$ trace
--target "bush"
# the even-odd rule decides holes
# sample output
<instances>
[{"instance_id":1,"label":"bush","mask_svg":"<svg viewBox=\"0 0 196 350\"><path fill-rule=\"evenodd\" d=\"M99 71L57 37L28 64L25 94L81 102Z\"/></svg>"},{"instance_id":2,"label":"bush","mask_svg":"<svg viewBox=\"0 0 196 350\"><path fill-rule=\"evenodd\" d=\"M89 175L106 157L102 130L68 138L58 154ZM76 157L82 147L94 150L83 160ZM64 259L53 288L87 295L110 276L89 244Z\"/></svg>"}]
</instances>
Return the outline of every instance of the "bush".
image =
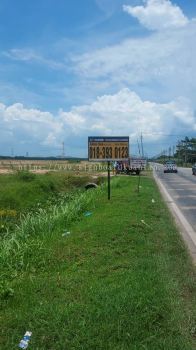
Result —
<instances>
[{"instance_id":1,"label":"bush","mask_svg":"<svg viewBox=\"0 0 196 350\"><path fill-rule=\"evenodd\" d=\"M36 177L36 175L35 174L25 170L25 171L23 170L21 170L17 172L17 175L20 180L28 182L33 181Z\"/></svg>"}]
</instances>

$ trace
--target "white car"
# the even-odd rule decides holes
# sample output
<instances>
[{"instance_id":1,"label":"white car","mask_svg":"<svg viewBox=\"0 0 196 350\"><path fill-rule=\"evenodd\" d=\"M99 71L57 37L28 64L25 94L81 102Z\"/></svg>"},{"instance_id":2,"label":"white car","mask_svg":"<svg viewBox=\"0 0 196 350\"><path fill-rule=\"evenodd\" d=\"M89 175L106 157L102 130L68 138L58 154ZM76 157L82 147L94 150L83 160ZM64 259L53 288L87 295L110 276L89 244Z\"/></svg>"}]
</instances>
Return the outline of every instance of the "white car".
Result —
<instances>
[{"instance_id":1,"label":"white car","mask_svg":"<svg viewBox=\"0 0 196 350\"><path fill-rule=\"evenodd\" d=\"M164 173L176 173L178 172L177 167L175 161L169 160L170 161L166 161L164 165Z\"/></svg>"}]
</instances>

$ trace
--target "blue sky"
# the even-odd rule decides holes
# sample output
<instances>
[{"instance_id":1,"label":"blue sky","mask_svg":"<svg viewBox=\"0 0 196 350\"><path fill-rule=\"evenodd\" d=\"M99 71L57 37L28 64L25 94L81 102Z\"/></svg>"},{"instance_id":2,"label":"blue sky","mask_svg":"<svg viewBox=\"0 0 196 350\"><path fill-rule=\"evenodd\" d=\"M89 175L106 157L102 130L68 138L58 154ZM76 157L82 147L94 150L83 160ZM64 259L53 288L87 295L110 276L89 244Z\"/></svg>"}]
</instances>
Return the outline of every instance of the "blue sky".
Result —
<instances>
[{"instance_id":1,"label":"blue sky","mask_svg":"<svg viewBox=\"0 0 196 350\"><path fill-rule=\"evenodd\" d=\"M196 1L141 0L24 0L2 0L0 5L0 154L10 155L13 147L14 154L45 155L57 155L61 153L61 144L65 141L65 151L67 155L87 156L87 135L130 135L131 151L136 154L137 139L142 131L144 138L145 152L151 155L175 144L176 141L184 136L196 136L196 101L195 97L196 85Z\"/></svg>"}]
</instances>

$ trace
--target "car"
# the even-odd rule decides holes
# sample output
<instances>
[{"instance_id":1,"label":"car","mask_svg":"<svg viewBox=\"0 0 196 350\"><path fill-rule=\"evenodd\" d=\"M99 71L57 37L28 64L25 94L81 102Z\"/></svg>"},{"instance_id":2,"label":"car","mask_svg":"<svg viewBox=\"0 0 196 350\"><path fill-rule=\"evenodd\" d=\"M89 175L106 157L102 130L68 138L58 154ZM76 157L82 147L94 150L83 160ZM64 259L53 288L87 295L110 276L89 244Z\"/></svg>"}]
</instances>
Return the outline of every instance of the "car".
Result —
<instances>
[{"instance_id":1,"label":"car","mask_svg":"<svg viewBox=\"0 0 196 350\"><path fill-rule=\"evenodd\" d=\"M192 167L192 175L196 175L196 162Z\"/></svg>"},{"instance_id":2,"label":"car","mask_svg":"<svg viewBox=\"0 0 196 350\"><path fill-rule=\"evenodd\" d=\"M177 167L175 161L171 160L169 160L165 162L164 167L164 173L176 173L178 172Z\"/></svg>"}]
</instances>

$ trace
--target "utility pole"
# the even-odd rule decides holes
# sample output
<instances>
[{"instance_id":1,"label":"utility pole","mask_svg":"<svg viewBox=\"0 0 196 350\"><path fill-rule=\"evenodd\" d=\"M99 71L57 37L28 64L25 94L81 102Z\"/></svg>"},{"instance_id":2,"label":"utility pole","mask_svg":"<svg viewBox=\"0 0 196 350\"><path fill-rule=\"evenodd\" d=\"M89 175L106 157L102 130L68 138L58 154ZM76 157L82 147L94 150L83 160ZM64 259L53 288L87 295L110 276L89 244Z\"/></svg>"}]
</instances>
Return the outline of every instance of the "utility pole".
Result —
<instances>
[{"instance_id":1,"label":"utility pole","mask_svg":"<svg viewBox=\"0 0 196 350\"><path fill-rule=\"evenodd\" d=\"M164 162L166 160L167 154L167 150L164 150Z\"/></svg>"},{"instance_id":2,"label":"utility pole","mask_svg":"<svg viewBox=\"0 0 196 350\"><path fill-rule=\"evenodd\" d=\"M178 163L179 166L181 162L182 147L182 142L180 141L178 141L176 148L177 157Z\"/></svg>"},{"instance_id":3,"label":"utility pole","mask_svg":"<svg viewBox=\"0 0 196 350\"><path fill-rule=\"evenodd\" d=\"M169 147L168 151L169 155L169 160L171 157L171 147Z\"/></svg>"},{"instance_id":4,"label":"utility pole","mask_svg":"<svg viewBox=\"0 0 196 350\"><path fill-rule=\"evenodd\" d=\"M63 141L62 143L62 158L66 157L65 156L65 146Z\"/></svg>"},{"instance_id":5,"label":"utility pole","mask_svg":"<svg viewBox=\"0 0 196 350\"><path fill-rule=\"evenodd\" d=\"M187 168L187 157L188 145L187 140L185 140L185 165Z\"/></svg>"},{"instance_id":6,"label":"utility pole","mask_svg":"<svg viewBox=\"0 0 196 350\"><path fill-rule=\"evenodd\" d=\"M141 144L142 158L144 157L143 141L143 136L141 132Z\"/></svg>"},{"instance_id":7,"label":"utility pole","mask_svg":"<svg viewBox=\"0 0 196 350\"><path fill-rule=\"evenodd\" d=\"M137 140L138 148L139 156L141 156L140 145L138 139Z\"/></svg>"},{"instance_id":8,"label":"utility pole","mask_svg":"<svg viewBox=\"0 0 196 350\"><path fill-rule=\"evenodd\" d=\"M173 146L173 157L174 159L175 151L175 146Z\"/></svg>"}]
</instances>

